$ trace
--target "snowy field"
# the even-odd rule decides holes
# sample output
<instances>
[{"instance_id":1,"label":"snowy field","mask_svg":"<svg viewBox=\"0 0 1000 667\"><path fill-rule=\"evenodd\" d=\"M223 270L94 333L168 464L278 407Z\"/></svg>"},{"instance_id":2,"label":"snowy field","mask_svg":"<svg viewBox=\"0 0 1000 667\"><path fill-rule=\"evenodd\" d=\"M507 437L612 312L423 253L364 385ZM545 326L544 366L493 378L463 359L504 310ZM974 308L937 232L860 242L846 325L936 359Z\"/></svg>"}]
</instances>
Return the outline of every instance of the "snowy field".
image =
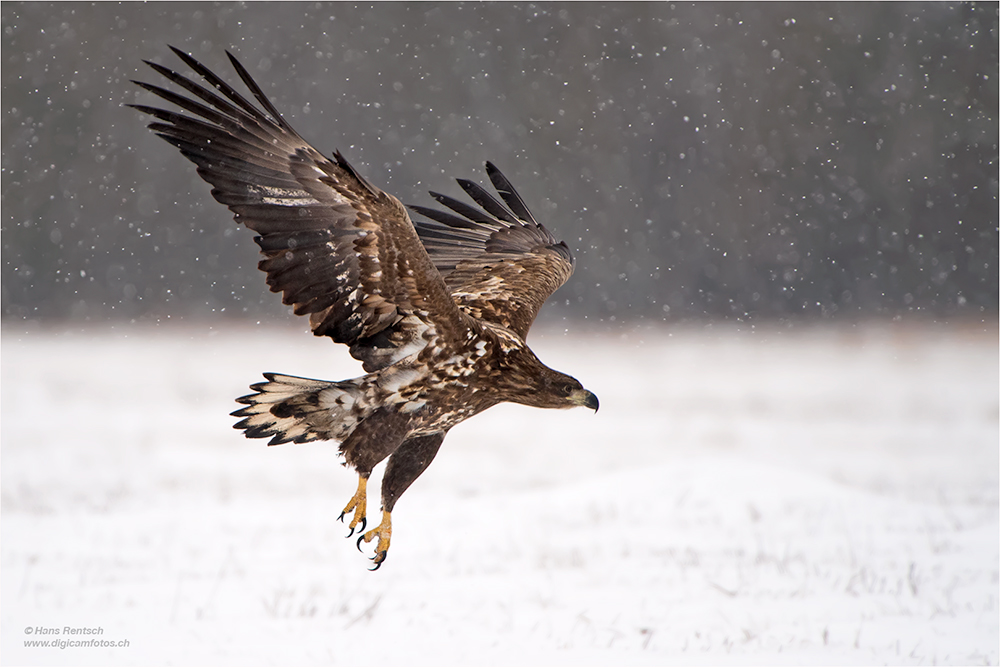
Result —
<instances>
[{"instance_id":1,"label":"snowy field","mask_svg":"<svg viewBox=\"0 0 1000 667\"><path fill-rule=\"evenodd\" d=\"M340 348L295 329L128 328L69 333L2 330L2 622L0 658L5 665L322 665L880 664L998 664L998 459L1000 386L997 327L885 325L736 330L720 327L594 335L535 332L530 341L545 363L576 376L601 398L601 410L544 411L504 405L453 429L436 461L396 506L392 550L380 571L372 572L336 518L355 488L356 476L339 465L334 446L317 444L268 447L231 429L234 400L266 370L337 380L358 375L361 367ZM100 640L129 643L115 648L24 646L28 640L67 639L65 627L101 627ZM37 628L60 628L60 635L41 635Z\"/></svg>"}]
</instances>

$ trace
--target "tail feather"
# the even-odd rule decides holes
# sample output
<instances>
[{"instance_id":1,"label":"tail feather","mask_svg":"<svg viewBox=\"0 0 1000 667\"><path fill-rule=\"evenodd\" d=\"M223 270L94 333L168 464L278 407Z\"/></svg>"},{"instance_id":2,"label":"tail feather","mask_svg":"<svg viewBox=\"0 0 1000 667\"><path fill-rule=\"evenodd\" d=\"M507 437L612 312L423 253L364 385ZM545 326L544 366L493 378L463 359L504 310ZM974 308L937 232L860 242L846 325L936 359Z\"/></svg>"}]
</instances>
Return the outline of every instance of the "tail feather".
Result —
<instances>
[{"instance_id":1,"label":"tail feather","mask_svg":"<svg viewBox=\"0 0 1000 667\"><path fill-rule=\"evenodd\" d=\"M360 398L360 385L355 381L331 382L265 372L266 382L250 385L256 393L238 398L236 402L247 405L230 414L244 418L233 426L244 431L247 438L270 438L269 446L290 442L303 443L318 440L331 440L342 441L353 429L363 414Z\"/></svg>"}]
</instances>

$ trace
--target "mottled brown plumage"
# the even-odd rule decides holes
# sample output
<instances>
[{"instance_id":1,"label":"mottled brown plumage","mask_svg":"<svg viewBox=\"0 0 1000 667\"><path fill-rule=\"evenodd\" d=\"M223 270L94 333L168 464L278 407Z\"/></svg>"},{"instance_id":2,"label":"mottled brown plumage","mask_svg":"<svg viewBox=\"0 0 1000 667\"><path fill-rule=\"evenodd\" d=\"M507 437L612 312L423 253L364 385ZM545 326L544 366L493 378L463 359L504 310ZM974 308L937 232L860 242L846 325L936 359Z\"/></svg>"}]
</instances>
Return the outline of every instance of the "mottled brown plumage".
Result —
<instances>
[{"instance_id":1,"label":"mottled brown plumage","mask_svg":"<svg viewBox=\"0 0 1000 667\"><path fill-rule=\"evenodd\" d=\"M368 375L336 383L265 372L266 382L251 386L255 393L236 399L246 406L233 413L248 438L271 438L270 444L330 440L338 442L346 463L359 472L359 489L340 517L352 511L351 532L360 524L364 542L377 538L376 569L386 557L392 527L389 516L397 499L432 461L450 427L498 403L508 401L545 408L598 407L597 398L569 376L544 366L523 341L543 301L572 275L573 259L567 247L535 220L512 186L492 163L485 166L501 201L470 180L458 182L482 210L437 193L431 195L451 212L411 206L432 221L413 223L397 199L369 183L337 151L331 161L314 149L287 124L239 62L230 54L233 67L264 110L255 106L191 56L172 49L211 89L156 63L146 64L188 93L184 95L147 83L135 83L189 114L142 105L129 105L157 119L148 126L198 166L198 174L213 186L212 195L232 210L237 221L256 231L268 284L297 315L308 316L313 333L347 345ZM382 525L366 533L366 483L373 467L388 457L382 488Z\"/></svg>"}]
</instances>

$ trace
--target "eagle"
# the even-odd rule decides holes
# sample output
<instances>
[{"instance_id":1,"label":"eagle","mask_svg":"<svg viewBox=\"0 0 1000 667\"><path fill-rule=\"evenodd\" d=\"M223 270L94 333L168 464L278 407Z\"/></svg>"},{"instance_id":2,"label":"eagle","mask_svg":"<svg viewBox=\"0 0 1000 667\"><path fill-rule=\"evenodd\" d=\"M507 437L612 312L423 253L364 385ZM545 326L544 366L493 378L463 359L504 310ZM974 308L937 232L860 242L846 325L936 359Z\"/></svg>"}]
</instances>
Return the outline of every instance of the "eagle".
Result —
<instances>
[{"instance_id":1,"label":"eagle","mask_svg":"<svg viewBox=\"0 0 1000 667\"><path fill-rule=\"evenodd\" d=\"M357 489L338 518L351 514L349 538L359 529L358 545L376 540L373 571L385 561L391 540L391 514L398 499L432 462L451 427L504 401L542 408L600 407L597 397L574 378L543 365L524 340L543 302L570 277L575 263L568 246L537 221L506 177L489 161L484 168L500 199L473 181L458 179L458 184L480 208L432 191L430 195L448 211L418 206L408 207L428 220L413 222L401 201L372 184L337 151L328 159L302 138L279 113L239 61L227 51L232 67L260 106L256 106L188 53L169 47L203 82L148 60L144 63L185 92L140 81L132 82L182 111L137 104L127 105L155 119L147 126L197 166L197 173L212 186L212 195L255 233L268 286L298 315L307 317L313 334L346 345L367 374L335 382L264 372L266 381L249 386L254 393L235 399L244 406L232 413L247 438L270 438L269 445L332 440L359 478ZM387 459L381 490L381 523L367 532L367 482L374 467Z\"/></svg>"}]
</instances>

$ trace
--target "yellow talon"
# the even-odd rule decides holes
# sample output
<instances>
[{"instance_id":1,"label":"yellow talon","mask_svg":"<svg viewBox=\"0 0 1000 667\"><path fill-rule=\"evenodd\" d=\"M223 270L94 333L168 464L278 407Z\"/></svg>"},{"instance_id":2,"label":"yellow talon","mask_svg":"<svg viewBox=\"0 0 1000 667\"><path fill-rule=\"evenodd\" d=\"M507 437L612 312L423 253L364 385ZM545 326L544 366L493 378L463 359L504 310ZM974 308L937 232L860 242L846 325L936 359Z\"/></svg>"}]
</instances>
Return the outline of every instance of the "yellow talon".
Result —
<instances>
[{"instance_id":1,"label":"yellow talon","mask_svg":"<svg viewBox=\"0 0 1000 667\"><path fill-rule=\"evenodd\" d=\"M375 564L373 570L377 570L385 559L390 543L392 529L391 528L391 513L383 510L382 520L379 526L361 535L358 541L359 548L361 541L367 543L378 536L375 556L371 559Z\"/></svg>"},{"instance_id":2,"label":"yellow talon","mask_svg":"<svg viewBox=\"0 0 1000 667\"><path fill-rule=\"evenodd\" d=\"M345 515L349 512L353 512L353 517L349 524L351 532L347 537L352 536L358 524L361 523L361 531L364 531L366 524L366 495L367 477L359 475L359 481L357 491L351 499L340 515L339 520L343 521Z\"/></svg>"}]
</instances>

